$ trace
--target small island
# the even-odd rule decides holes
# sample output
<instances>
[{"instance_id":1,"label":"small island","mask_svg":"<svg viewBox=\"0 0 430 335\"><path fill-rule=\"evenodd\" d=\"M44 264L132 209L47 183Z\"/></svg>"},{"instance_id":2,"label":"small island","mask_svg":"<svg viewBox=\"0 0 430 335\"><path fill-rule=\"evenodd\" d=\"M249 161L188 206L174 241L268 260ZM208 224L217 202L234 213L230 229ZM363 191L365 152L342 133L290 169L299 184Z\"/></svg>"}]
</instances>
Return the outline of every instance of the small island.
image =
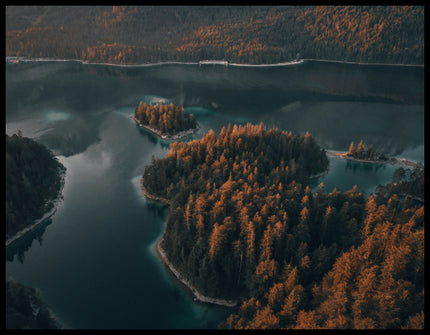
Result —
<instances>
[{"instance_id":1,"label":"small island","mask_svg":"<svg viewBox=\"0 0 430 335\"><path fill-rule=\"evenodd\" d=\"M362 139L356 148L354 145L354 142L351 142L349 149L347 152L342 153L330 151L326 151L328 155L335 156L351 160L358 162L375 163L390 164L394 164L412 167L418 167L421 165L415 162L409 161L405 159L398 159L394 157L387 157L384 153L376 151L371 144L367 149L364 145Z\"/></svg>"},{"instance_id":2,"label":"small island","mask_svg":"<svg viewBox=\"0 0 430 335\"><path fill-rule=\"evenodd\" d=\"M155 134L164 140L176 140L187 137L196 132L200 127L194 116L184 110L183 106L179 105L175 105L172 103L165 105L161 102L155 105L144 103L141 101L135 111L133 118L139 126Z\"/></svg>"}]
</instances>

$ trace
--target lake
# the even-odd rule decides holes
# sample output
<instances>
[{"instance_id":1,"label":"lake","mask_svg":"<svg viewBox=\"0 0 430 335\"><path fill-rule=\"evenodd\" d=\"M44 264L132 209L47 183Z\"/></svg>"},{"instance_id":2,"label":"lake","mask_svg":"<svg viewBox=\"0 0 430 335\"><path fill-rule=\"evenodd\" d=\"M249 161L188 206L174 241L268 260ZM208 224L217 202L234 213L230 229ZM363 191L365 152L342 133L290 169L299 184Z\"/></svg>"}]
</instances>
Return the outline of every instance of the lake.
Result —
<instances>
[{"instance_id":1,"label":"lake","mask_svg":"<svg viewBox=\"0 0 430 335\"><path fill-rule=\"evenodd\" d=\"M309 61L296 65L280 67L238 67L218 65L185 65L176 64L142 67L126 67L51 61L6 64L6 133L11 135L20 129L23 135L34 139L52 149L67 169L62 201L55 215L33 232L6 248L6 277L39 289L56 316L69 328L89 329L188 328L214 328L231 313L228 309L193 302L193 297L174 280L154 253L154 244L164 231L166 210L142 197L138 183L146 165L155 157L164 157L168 150L168 144L139 128L130 117L140 101L156 103L161 101L179 103L195 115L202 127L192 138L201 138L210 128L217 132L229 123L263 122L268 129L274 127L302 134L307 131L327 150L347 150L351 141L365 143L396 157L424 162L424 67L361 65ZM378 184L389 183L396 166L353 162L330 156L330 169L328 174L310 183L313 190L323 181L327 193L336 186L344 192L355 185L368 196Z\"/></svg>"}]
</instances>

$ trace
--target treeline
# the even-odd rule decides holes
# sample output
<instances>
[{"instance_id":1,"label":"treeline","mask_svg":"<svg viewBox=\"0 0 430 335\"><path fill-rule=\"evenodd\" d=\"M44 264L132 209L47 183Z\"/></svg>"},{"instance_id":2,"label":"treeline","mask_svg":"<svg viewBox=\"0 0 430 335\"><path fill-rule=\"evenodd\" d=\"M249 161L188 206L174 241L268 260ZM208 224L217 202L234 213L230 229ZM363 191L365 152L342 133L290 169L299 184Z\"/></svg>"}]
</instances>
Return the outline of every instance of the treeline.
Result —
<instances>
[{"instance_id":1,"label":"treeline","mask_svg":"<svg viewBox=\"0 0 430 335\"><path fill-rule=\"evenodd\" d=\"M370 145L367 149L364 145L362 139L356 148L354 145L354 142L351 142L349 149L346 155L354 158L373 161L387 161L388 157L384 154L373 149L373 145Z\"/></svg>"},{"instance_id":2,"label":"treeline","mask_svg":"<svg viewBox=\"0 0 430 335\"><path fill-rule=\"evenodd\" d=\"M340 208L334 208L341 193L335 190L333 195L333 211L329 213L326 226L313 230L308 226L314 224L315 218L326 214L317 206L313 206L315 200L308 187L301 186L307 184L310 175L326 170L329 164L324 151L316 144L310 135L300 136L276 129L266 130L263 125L249 125L223 128L217 137L212 130L199 141L195 140L188 143L172 143L166 158L155 160L145 170L143 182L145 188L149 193L168 199L171 204L166 230L161 244L169 259L192 284L208 296L230 298L259 295L283 273L284 261L290 259L304 264L318 246L323 253L337 253L338 247L330 247L332 236L344 233L344 227L338 227L336 221ZM342 213L349 216L352 231L357 222L351 218L359 213L359 208L353 207L345 209ZM363 202L362 195L355 191L349 195L358 203ZM344 238L346 244L354 243L352 239Z\"/></svg>"},{"instance_id":3,"label":"treeline","mask_svg":"<svg viewBox=\"0 0 430 335\"><path fill-rule=\"evenodd\" d=\"M148 126L159 131L163 134L172 135L185 130L194 129L197 127L197 122L193 114L184 111L183 106L171 103L168 105L163 105L161 101L159 104L153 105L140 102L134 113L135 118L140 124Z\"/></svg>"},{"instance_id":4,"label":"treeline","mask_svg":"<svg viewBox=\"0 0 430 335\"><path fill-rule=\"evenodd\" d=\"M424 48L423 38L424 30L424 7L410 6L316 6L299 11L298 19L303 22L307 31L312 35L313 39L332 48L335 52L334 57L369 62L418 63L422 64Z\"/></svg>"},{"instance_id":5,"label":"treeline","mask_svg":"<svg viewBox=\"0 0 430 335\"><path fill-rule=\"evenodd\" d=\"M29 286L25 286L12 280L6 281L5 296L6 321L5 326L6 329L58 329L59 325L57 323L52 317L48 308L37 290Z\"/></svg>"},{"instance_id":6,"label":"treeline","mask_svg":"<svg viewBox=\"0 0 430 335\"><path fill-rule=\"evenodd\" d=\"M6 239L10 237L27 226L33 223L34 220L42 217L44 213L51 209L53 205L51 201L58 197L61 184L61 178L60 174L64 167L46 147L29 138L23 136L19 133L11 136L6 135L6 160L5 164L6 170L6 218L5 223Z\"/></svg>"},{"instance_id":7,"label":"treeline","mask_svg":"<svg viewBox=\"0 0 430 335\"><path fill-rule=\"evenodd\" d=\"M415 64L424 64L424 8L419 6L214 6L122 6L104 7L100 6L74 7L57 6L21 7L7 6L6 11L6 56L71 58L97 62L122 63L132 64L165 61L196 61L208 59L225 60L232 62L257 64L289 61L299 58L310 58L368 62Z\"/></svg>"}]
</instances>

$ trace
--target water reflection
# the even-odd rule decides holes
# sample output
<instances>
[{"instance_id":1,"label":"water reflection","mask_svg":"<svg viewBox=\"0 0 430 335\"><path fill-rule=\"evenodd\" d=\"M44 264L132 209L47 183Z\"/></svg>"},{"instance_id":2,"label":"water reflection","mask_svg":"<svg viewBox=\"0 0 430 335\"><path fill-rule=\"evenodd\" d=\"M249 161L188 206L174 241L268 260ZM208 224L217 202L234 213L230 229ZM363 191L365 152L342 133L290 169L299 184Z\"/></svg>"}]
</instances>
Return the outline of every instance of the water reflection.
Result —
<instances>
[{"instance_id":1,"label":"water reflection","mask_svg":"<svg viewBox=\"0 0 430 335\"><path fill-rule=\"evenodd\" d=\"M251 68L182 66L178 65L140 68L127 68L69 63L36 63L6 65L6 111L7 129L18 128L67 157L62 157L67 170L63 209L45 236L43 248L38 248L35 239L42 244L43 227L7 248L7 274L29 283L39 282L49 294L52 306L66 317L72 326L79 328L157 328L215 327L225 316L217 309L197 305L171 282L147 254L150 245L164 230L166 209L141 197L138 181L151 157L164 157L171 142L161 140L156 136L139 128L128 116L132 114L142 96L148 95L167 98L191 108L202 127L192 138L199 138L211 128L217 133L229 123L264 122L267 126L303 133L308 130L325 149L347 150L351 141L374 145L375 149L384 148L385 153L424 146L424 108L420 98L423 94L423 70L409 69L403 70L392 67L382 71L376 67L365 67L307 63L287 68ZM311 182L317 187L323 181L327 194L336 187L344 192L356 185L367 196L379 185L389 182L395 167L347 163L344 159L330 158L330 172L326 175ZM405 97L416 105L385 103L389 101L400 101ZM60 111L68 114L56 114L46 117L52 111ZM411 154L424 156L420 152L414 150Z\"/></svg>"},{"instance_id":2,"label":"water reflection","mask_svg":"<svg viewBox=\"0 0 430 335\"><path fill-rule=\"evenodd\" d=\"M355 162L350 160L346 160L345 169L345 171L351 170L354 175L357 171L358 172L366 174L370 174L377 173L379 169L385 170L386 166L385 164L370 163L360 162Z\"/></svg>"},{"instance_id":3,"label":"water reflection","mask_svg":"<svg viewBox=\"0 0 430 335\"><path fill-rule=\"evenodd\" d=\"M73 120L63 120L55 122L55 127L44 133L39 137L38 141L55 151L57 153L67 157L84 152L90 145L100 141L98 134L99 130L99 121L92 118L85 118L80 117Z\"/></svg>"},{"instance_id":4,"label":"water reflection","mask_svg":"<svg viewBox=\"0 0 430 335\"><path fill-rule=\"evenodd\" d=\"M422 144L424 139L423 85L424 79L422 68L388 67L308 62L295 66L268 68L247 68L218 66L178 65L167 65L150 67L120 67L101 65L85 65L75 62L47 63L29 63L16 66L6 65L6 84L7 90L6 111L7 123L16 122L13 117L18 116L22 120L34 117L31 123L23 124L24 134L31 132L35 134L47 126L55 128L41 137L41 141L58 148L65 155L72 155L84 151L87 146L97 141L98 123L103 112L115 110L121 106L134 109L141 98L148 102L156 102L160 99L195 107L197 115L200 107L211 109L216 108L216 114L201 112L202 122L219 123L210 116L220 117L222 122L241 123L245 120L255 122L263 121L266 125L303 134L308 131L327 149L346 150L351 141L370 143L390 155L398 155L408 148L414 148ZM40 124L36 130L28 129L46 117L46 112L58 110L68 114L53 116L55 120Z\"/></svg>"},{"instance_id":5,"label":"water reflection","mask_svg":"<svg viewBox=\"0 0 430 335\"><path fill-rule=\"evenodd\" d=\"M53 219L49 218L39 224L32 230L28 232L20 238L16 240L6 247L6 260L10 262L14 262L14 257L17 256L18 261L22 264L25 258L25 254L31 247L36 239L41 247L43 241L42 237L48 225L52 224L52 220Z\"/></svg>"}]
</instances>

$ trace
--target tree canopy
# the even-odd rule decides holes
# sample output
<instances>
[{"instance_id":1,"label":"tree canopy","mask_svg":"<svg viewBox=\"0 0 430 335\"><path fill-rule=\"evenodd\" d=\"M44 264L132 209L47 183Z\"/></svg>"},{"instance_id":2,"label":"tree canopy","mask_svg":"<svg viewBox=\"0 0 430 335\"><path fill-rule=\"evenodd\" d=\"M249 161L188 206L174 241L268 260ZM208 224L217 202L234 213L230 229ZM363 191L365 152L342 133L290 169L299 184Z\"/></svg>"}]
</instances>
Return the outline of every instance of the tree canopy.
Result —
<instances>
[{"instance_id":1,"label":"tree canopy","mask_svg":"<svg viewBox=\"0 0 430 335\"><path fill-rule=\"evenodd\" d=\"M53 206L52 201L58 197L61 186L61 170L66 169L58 161L49 149L29 138L23 137L20 132L11 136L6 135L6 223L6 238L10 237L27 226L31 224L34 220L39 218Z\"/></svg>"},{"instance_id":2,"label":"tree canopy","mask_svg":"<svg viewBox=\"0 0 430 335\"><path fill-rule=\"evenodd\" d=\"M424 64L424 6L82 6L6 6L6 56L68 58L97 62L130 64L165 61L198 61L207 59L226 60L231 62L256 64L284 62L302 58L310 58L383 63Z\"/></svg>"}]
</instances>

